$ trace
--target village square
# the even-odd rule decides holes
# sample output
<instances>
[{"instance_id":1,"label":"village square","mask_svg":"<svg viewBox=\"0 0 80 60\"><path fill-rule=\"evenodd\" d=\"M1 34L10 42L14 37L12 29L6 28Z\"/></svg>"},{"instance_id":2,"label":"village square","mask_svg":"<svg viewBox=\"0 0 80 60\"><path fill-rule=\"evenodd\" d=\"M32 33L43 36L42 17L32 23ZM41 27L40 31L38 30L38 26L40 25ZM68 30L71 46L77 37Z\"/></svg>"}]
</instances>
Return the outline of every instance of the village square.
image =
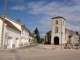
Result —
<instances>
[{"instance_id":1,"label":"village square","mask_svg":"<svg viewBox=\"0 0 80 60\"><path fill-rule=\"evenodd\" d=\"M52 32L53 32L51 36L51 31L47 33L46 34L44 38L44 41L40 42L42 43L37 43L40 41L36 40L38 39L34 37L36 36L30 32L25 26L26 25L20 25L20 20L16 20L16 22L13 21L8 18L4 17L7 19L3 19L5 18L1 16L0 19L1 17L0 21L2 22L3 21L7 21L3 24L5 24L5 29L4 33L6 34L5 37L4 41L0 41L2 42L1 43L3 42L4 44L5 45L1 44L0 55L0 60L65 60L63 59L68 60L79 60L80 58L79 54L80 55L79 39L79 35L75 32L65 28L65 21L63 17L59 16L52 18L52 21L54 21L55 23L52 22L53 25L52 28ZM19 31L20 26L22 28L21 30L21 32L22 30L21 35L23 37L20 37L20 29ZM18 28L15 26L19 26L19 28ZM62 28L62 29L60 28L61 26ZM63 33L63 34L61 33L62 31ZM20 38L22 39L20 41ZM57 29L56 27L57 25ZM65 31L66 29L66 33ZM16 37L16 41L15 39Z\"/></svg>"},{"instance_id":2,"label":"village square","mask_svg":"<svg viewBox=\"0 0 80 60\"><path fill-rule=\"evenodd\" d=\"M57 3L61 3L61 0L59 1L37 1L37 3L35 3L36 1L33 2L32 0L25 4L26 5L22 4L25 3L24 0L19 0L14 1L6 0L2 1L2 0L0 2L4 2L4 7L3 9L5 10L1 10L0 19L0 60L80 60L80 27L79 29L80 25L78 24L79 20L79 15L72 12L79 12L77 8L73 10L76 10L74 11L71 9L73 11L69 11L69 13L67 11L68 10L71 8L69 7L73 8L73 6L77 5L78 2L72 1L74 0L63 2L65 3L69 3L69 5L67 4L68 5L64 7L64 4L59 4L58 7L57 7ZM58 15L60 14L55 15L56 13L54 12L57 12L58 14L59 10L62 15ZM23 13L26 9L27 13L27 16ZM75 2L75 4L71 5L70 4L69 2ZM14 14L12 15L7 15L9 14L7 13ZM16 5L14 4L20 4L20 6ZM3 5L2 3L0 7L2 7ZM11 7L13 5L15 5L15 7ZM66 14L64 12L66 8ZM14 10L20 10L18 11L12 11ZM54 8L55 6L59 9ZM38 8L39 6L40 8L40 9ZM60 9L61 7L62 9L62 10ZM9 9L10 6L11 8ZM75 15L76 17L73 16ZM8 13L7 12L8 9ZM42 11L42 15L41 13ZM67 13L68 15L66 15ZM68 16L69 14L70 16ZM11 6L10 5L11 3ZM13 10L10 10L11 9ZM33 9L35 10L32 10ZM55 9L57 10L54 10ZM3 12L5 13L2 13ZM53 12L55 13L52 13ZM41 20L38 20L39 19Z\"/></svg>"},{"instance_id":3,"label":"village square","mask_svg":"<svg viewBox=\"0 0 80 60\"><path fill-rule=\"evenodd\" d=\"M43 45L39 44L41 45L36 45L28 46L27 48L27 46L17 49L10 50L6 51L0 51L0 60L79 60L80 58L80 50L70 49L63 50L65 49L60 50L46 49L45 50L44 45Z\"/></svg>"}]
</instances>

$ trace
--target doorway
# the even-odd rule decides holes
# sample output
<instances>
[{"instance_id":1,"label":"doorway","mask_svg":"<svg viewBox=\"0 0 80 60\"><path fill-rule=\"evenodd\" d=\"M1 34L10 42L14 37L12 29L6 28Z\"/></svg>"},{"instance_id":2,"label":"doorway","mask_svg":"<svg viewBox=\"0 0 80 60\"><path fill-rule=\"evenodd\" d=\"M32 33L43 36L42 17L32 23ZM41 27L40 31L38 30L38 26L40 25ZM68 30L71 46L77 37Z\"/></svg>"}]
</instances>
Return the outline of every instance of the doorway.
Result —
<instances>
[{"instance_id":1,"label":"doorway","mask_svg":"<svg viewBox=\"0 0 80 60\"><path fill-rule=\"evenodd\" d=\"M19 38L16 38L15 45L15 47L18 47L19 43Z\"/></svg>"},{"instance_id":2,"label":"doorway","mask_svg":"<svg viewBox=\"0 0 80 60\"><path fill-rule=\"evenodd\" d=\"M59 37L54 37L54 45L59 45Z\"/></svg>"},{"instance_id":3,"label":"doorway","mask_svg":"<svg viewBox=\"0 0 80 60\"><path fill-rule=\"evenodd\" d=\"M8 37L7 48L12 48L12 37Z\"/></svg>"}]
</instances>

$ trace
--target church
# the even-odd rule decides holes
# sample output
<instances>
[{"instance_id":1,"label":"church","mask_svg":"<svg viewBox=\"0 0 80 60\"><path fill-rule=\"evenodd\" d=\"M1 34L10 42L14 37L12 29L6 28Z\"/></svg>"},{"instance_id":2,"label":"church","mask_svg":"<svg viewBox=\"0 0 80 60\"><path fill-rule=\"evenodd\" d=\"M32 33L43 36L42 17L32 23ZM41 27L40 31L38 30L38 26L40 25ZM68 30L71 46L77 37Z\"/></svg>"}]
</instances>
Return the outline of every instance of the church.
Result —
<instances>
[{"instance_id":1,"label":"church","mask_svg":"<svg viewBox=\"0 0 80 60\"><path fill-rule=\"evenodd\" d=\"M73 31L69 29L68 30L65 26L66 22L66 19L64 17L60 16L55 16L57 17L53 17L52 20L52 30L46 33L45 38L45 43L48 44L59 45L63 44L61 45L66 44L79 44L79 36L80 35L76 34L77 33Z\"/></svg>"}]
</instances>

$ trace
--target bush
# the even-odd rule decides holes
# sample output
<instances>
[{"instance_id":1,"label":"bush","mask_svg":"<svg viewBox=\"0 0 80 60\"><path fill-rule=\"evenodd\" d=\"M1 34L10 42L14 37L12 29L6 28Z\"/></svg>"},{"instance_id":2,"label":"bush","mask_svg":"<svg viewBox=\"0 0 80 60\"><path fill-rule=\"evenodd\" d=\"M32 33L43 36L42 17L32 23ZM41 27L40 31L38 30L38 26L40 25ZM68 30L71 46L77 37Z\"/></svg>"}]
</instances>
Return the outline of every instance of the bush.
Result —
<instances>
[{"instance_id":1,"label":"bush","mask_svg":"<svg viewBox=\"0 0 80 60\"><path fill-rule=\"evenodd\" d=\"M79 46L80 45L76 43L75 46Z\"/></svg>"}]
</instances>

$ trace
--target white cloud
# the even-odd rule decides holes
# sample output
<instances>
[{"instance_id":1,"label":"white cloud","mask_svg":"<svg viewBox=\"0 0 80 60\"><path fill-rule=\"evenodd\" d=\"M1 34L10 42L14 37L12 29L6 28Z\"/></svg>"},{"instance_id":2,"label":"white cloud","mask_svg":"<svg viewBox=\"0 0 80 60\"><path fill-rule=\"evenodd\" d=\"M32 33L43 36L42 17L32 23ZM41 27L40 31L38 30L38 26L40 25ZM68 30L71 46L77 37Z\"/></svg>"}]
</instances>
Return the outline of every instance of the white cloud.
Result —
<instances>
[{"instance_id":1,"label":"white cloud","mask_svg":"<svg viewBox=\"0 0 80 60\"><path fill-rule=\"evenodd\" d=\"M25 6L21 6L17 5L10 8L13 10L20 10L21 11L26 10L26 7Z\"/></svg>"},{"instance_id":2,"label":"white cloud","mask_svg":"<svg viewBox=\"0 0 80 60\"><path fill-rule=\"evenodd\" d=\"M49 13L53 12L53 10L58 8L59 4L55 2L48 3L45 1L42 1L38 2L34 2L28 3L28 8L32 10L29 11L29 13L34 14L48 14L49 11ZM55 8L55 6L56 6L56 7Z\"/></svg>"},{"instance_id":3,"label":"white cloud","mask_svg":"<svg viewBox=\"0 0 80 60\"><path fill-rule=\"evenodd\" d=\"M72 0L73 2L74 3L78 5L80 5L80 0Z\"/></svg>"},{"instance_id":4,"label":"white cloud","mask_svg":"<svg viewBox=\"0 0 80 60\"><path fill-rule=\"evenodd\" d=\"M40 18L42 18L43 19L39 19L38 23L41 25L38 27L43 28L45 29L46 28L51 28L51 20L52 22L51 18L58 15L59 12L59 15L64 17L65 18L67 23L66 22L66 27L71 29L75 31L77 30L78 32L80 29L79 24L80 26L79 21L80 23L80 0L76 1L77 0L72 0L68 3L67 4L66 6L65 3L55 2L49 2L49 3L46 1L34 2L28 3L28 7L26 7L30 10L28 12L31 14L37 15L41 14L44 16Z\"/></svg>"},{"instance_id":5,"label":"white cloud","mask_svg":"<svg viewBox=\"0 0 80 60\"><path fill-rule=\"evenodd\" d=\"M67 6L70 5L70 4L65 5L57 2L52 2L48 3L43 1L44 2L40 1L42 2L34 2L28 3L28 8L32 9L29 11L29 13L34 14L41 14L50 15L54 15L55 11L56 13L59 12L64 13L68 13L68 14L76 11L80 11L79 5Z\"/></svg>"},{"instance_id":6,"label":"white cloud","mask_svg":"<svg viewBox=\"0 0 80 60\"><path fill-rule=\"evenodd\" d=\"M59 16L57 15L63 16L66 20L66 27L72 30L77 31L75 30L79 31L80 29L79 25L80 27L80 22L79 24L80 20L80 0L71 0L68 2L61 2L63 3L54 1L52 2L43 1L33 2L27 3L27 8L25 4L25 6L14 6L10 9L17 10L22 10L20 11L28 9L27 10L27 11L29 14L33 14L37 16L43 16L41 18L36 21L37 22L39 23L39 26L36 26L42 29L45 29L45 31L49 31L46 29L50 29L51 31L51 23L52 25L51 21L52 22L51 18L55 16ZM40 35L42 35L46 34L44 33L42 34Z\"/></svg>"},{"instance_id":7,"label":"white cloud","mask_svg":"<svg viewBox=\"0 0 80 60\"><path fill-rule=\"evenodd\" d=\"M52 23L51 17L46 17L46 16L43 18L39 21L37 22L40 23L39 29L40 28L51 28L51 21Z\"/></svg>"}]
</instances>

